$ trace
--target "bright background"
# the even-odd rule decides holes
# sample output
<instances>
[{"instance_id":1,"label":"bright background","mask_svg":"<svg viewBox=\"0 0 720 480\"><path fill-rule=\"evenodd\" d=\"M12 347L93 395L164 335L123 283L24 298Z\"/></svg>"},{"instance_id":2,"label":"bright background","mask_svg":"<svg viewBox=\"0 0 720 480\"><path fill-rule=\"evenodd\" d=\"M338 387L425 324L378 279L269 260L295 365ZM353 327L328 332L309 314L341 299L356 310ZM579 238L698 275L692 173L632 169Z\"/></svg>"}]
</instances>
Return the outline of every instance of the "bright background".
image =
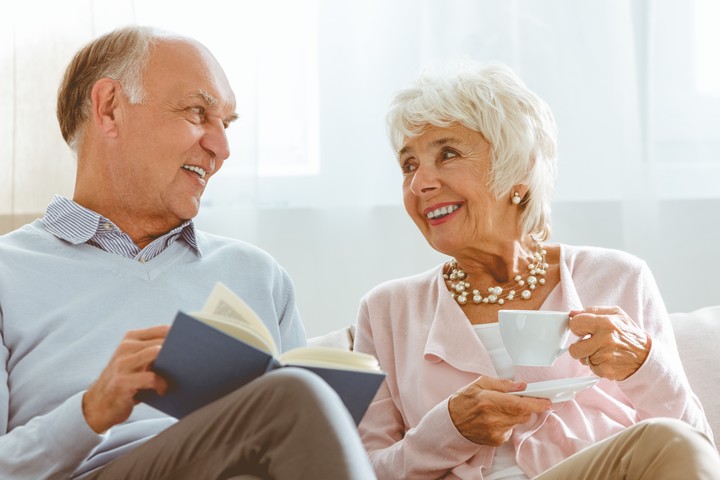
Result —
<instances>
[{"instance_id":1,"label":"bright background","mask_svg":"<svg viewBox=\"0 0 720 480\"><path fill-rule=\"evenodd\" d=\"M253 242L276 256L295 280L301 312L311 336L354 322L360 296L381 281L422 271L445 259L428 247L401 207L399 171L385 134L384 116L393 92L414 80L422 69L461 57L508 63L552 107L559 125L559 179L555 200L553 241L620 248L638 255L650 263L671 312L720 303L715 277L720 269L718 212L720 205L720 5L717 0L608 0L592 2L569 0L263 0L248 1L51 0L9 3L0 19L0 233L41 215L54 192L72 195L75 162L61 138L54 114L56 92L63 70L76 50L95 36L128 23L149 24L192 36L209 46L225 68L236 92L241 119L229 131L232 154L222 173L211 181L197 222L203 229Z\"/></svg>"}]
</instances>

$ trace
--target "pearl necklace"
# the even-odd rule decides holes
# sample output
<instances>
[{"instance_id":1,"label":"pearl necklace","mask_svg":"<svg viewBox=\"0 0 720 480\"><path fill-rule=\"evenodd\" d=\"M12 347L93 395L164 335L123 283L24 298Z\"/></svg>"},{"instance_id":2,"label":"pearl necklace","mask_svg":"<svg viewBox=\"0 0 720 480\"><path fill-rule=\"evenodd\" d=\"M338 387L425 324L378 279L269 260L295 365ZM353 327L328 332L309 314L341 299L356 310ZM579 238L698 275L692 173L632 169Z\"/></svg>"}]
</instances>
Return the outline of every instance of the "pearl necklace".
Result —
<instances>
[{"instance_id":1,"label":"pearl necklace","mask_svg":"<svg viewBox=\"0 0 720 480\"><path fill-rule=\"evenodd\" d=\"M461 307L468 303L468 297L472 294L471 300L475 304L496 304L503 305L506 301L513 301L517 295L516 289L520 291L520 299L529 300L532 296L532 292L540 285L545 285L545 276L548 266L546 262L546 253L541 244L533 240L536 249L533 255L534 261L528 265L529 274L525 279L519 274L511 281L502 286L494 286L487 289L488 295L482 296L479 289L473 289L470 283L466 280L467 276L466 272L461 269L454 258L450 261L445 272L444 277L450 288L451 295Z\"/></svg>"}]
</instances>

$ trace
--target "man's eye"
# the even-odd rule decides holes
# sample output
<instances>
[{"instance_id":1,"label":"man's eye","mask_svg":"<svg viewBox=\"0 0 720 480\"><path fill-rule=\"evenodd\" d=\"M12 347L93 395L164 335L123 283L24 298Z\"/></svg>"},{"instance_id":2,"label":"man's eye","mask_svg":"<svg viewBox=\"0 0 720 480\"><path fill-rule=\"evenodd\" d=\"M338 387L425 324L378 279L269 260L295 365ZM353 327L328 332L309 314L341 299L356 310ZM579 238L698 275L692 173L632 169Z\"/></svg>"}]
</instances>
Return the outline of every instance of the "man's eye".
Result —
<instances>
[{"instance_id":1,"label":"man's eye","mask_svg":"<svg viewBox=\"0 0 720 480\"><path fill-rule=\"evenodd\" d=\"M205 113L205 108L200 106L196 106L194 107L190 107L190 111L200 116L203 116Z\"/></svg>"}]
</instances>

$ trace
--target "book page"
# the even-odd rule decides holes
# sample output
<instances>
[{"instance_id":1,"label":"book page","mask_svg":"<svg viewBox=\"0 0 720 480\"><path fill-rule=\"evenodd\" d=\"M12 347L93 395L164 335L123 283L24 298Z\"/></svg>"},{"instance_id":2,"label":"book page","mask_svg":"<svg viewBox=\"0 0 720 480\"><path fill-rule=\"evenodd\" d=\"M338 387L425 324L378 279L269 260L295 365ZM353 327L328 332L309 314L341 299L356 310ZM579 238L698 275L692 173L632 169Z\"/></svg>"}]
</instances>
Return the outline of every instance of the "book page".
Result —
<instances>
[{"instance_id":1,"label":"book page","mask_svg":"<svg viewBox=\"0 0 720 480\"><path fill-rule=\"evenodd\" d=\"M247 330L253 331L257 337L261 338L266 347L262 349L274 356L278 355L278 349L270 332L262 321L247 303L235 294L226 286L222 282L217 282L214 287L201 313L222 317L229 322L241 325Z\"/></svg>"},{"instance_id":2,"label":"book page","mask_svg":"<svg viewBox=\"0 0 720 480\"><path fill-rule=\"evenodd\" d=\"M226 334L262 351L274 356L271 350L272 346L267 344L267 340L260 335L254 330L245 325L223 316L201 312L194 312L189 314L194 318L225 333Z\"/></svg>"},{"instance_id":3,"label":"book page","mask_svg":"<svg viewBox=\"0 0 720 480\"><path fill-rule=\"evenodd\" d=\"M306 347L299 347L283 353L278 359L283 365L292 365L329 368L345 370L367 371L372 372L380 372L380 368L377 360L374 356L364 353L337 348L317 346L310 346Z\"/></svg>"}]
</instances>

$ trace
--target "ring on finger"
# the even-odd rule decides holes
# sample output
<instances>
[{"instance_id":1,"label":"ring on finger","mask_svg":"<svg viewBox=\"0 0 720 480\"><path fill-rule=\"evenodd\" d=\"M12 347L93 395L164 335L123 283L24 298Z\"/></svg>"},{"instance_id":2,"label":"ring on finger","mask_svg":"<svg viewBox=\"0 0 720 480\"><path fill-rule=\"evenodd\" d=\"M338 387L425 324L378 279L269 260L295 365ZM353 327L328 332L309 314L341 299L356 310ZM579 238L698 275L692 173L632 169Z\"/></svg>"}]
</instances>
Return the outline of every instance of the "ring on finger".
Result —
<instances>
[{"instance_id":1,"label":"ring on finger","mask_svg":"<svg viewBox=\"0 0 720 480\"><path fill-rule=\"evenodd\" d=\"M587 356L583 358L583 362L582 363L587 366L589 366L591 365L590 356Z\"/></svg>"}]
</instances>

